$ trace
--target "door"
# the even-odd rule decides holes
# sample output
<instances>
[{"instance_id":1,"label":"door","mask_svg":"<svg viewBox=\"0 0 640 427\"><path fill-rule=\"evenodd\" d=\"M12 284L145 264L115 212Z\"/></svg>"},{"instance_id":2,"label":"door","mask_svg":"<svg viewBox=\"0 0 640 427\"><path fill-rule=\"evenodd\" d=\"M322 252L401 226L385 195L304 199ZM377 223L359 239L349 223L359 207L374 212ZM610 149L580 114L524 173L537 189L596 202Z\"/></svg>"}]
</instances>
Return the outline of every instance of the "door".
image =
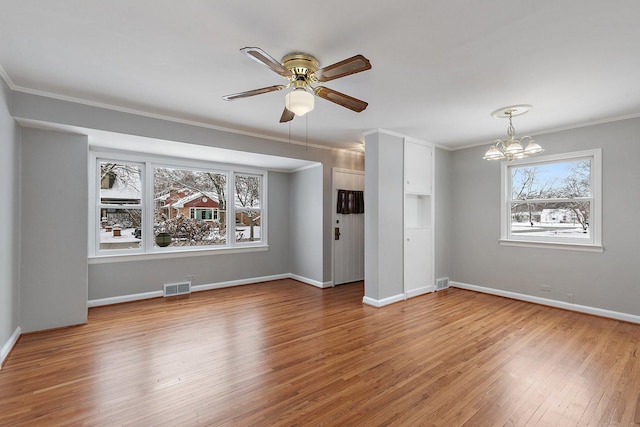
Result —
<instances>
[{"instance_id":1,"label":"door","mask_svg":"<svg viewBox=\"0 0 640 427\"><path fill-rule=\"evenodd\" d=\"M338 190L364 191L364 172L334 168L332 172L333 202L332 206L333 218L333 284L336 285L364 280L364 214L340 214L336 212Z\"/></svg>"}]
</instances>

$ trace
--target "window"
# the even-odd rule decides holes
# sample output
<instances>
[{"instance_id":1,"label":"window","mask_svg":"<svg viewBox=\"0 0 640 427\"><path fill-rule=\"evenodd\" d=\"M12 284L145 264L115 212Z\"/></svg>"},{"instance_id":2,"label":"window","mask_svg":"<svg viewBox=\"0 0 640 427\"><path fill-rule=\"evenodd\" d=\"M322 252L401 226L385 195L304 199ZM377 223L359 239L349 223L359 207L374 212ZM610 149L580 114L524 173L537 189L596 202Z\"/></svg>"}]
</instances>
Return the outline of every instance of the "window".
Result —
<instances>
[{"instance_id":1,"label":"window","mask_svg":"<svg viewBox=\"0 0 640 427\"><path fill-rule=\"evenodd\" d=\"M578 152L502 163L502 221L501 244L508 244L546 246L574 249L601 251L601 187L600 183L601 169L601 150L590 150Z\"/></svg>"},{"instance_id":2,"label":"window","mask_svg":"<svg viewBox=\"0 0 640 427\"><path fill-rule=\"evenodd\" d=\"M106 161L99 161L97 169L100 186L98 204L99 217L98 242L100 250L137 249L141 247L141 239L136 236L136 230L142 228L142 186L144 165L137 163L130 163L119 161Z\"/></svg>"},{"instance_id":3,"label":"window","mask_svg":"<svg viewBox=\"0 0 640 427\"><path fill-rule=\"evenodd\" d=\"M92 240L90 255L95 256L141 253L156 253L195 250L242 248L266 245L263 217L265 207L264 188L266 181L266 171L245 172L232 170L224 165L210 165L199 162L176 161L176 164L140 158L136 155L92 153L92 165L96 178L92 200ZM227 205L227 194L232 197L233 203Z\"/></svg>"},{"instance_id":4,"label":"window","mask_svg":"<svg viewBox=\"0 0 640 427\"><path fill-rule=\"evenodd\" d=\"M218 220L218 210L210 208L190 208L190 218L200 220L204 220L209 221L214 220Z\"/></svg>"},{"instance_id":5,"label":"window","mask_svg":"<svg viewBox=\"0 0 640 427\"><path fill-rule=\"evenodd\" d=\"M156 235L163 233L168 233L172 236L170 242L155 242L156 247L207 246L222 246L227 244L227 232L226 215L222 215L214 221L213 216L213 208L224 213L226 203L225 199L228 173L216 171L187 168L163 167L155 166L153 176L154 198L154 228Z\"/></svg>"},{"instance_id":6,"label":"window","mask_svg":"<svg viewBox=\"0 0 640 427\"><path fill-rule=\"evenodd\" d=\"M260 240L261 232L261 221L262 211L261 207L262 183L261 177L257 175L239 175L235 175L235 217L236 221L235 234L236 242L252 242Z\"/></svg>"}]
</instances>

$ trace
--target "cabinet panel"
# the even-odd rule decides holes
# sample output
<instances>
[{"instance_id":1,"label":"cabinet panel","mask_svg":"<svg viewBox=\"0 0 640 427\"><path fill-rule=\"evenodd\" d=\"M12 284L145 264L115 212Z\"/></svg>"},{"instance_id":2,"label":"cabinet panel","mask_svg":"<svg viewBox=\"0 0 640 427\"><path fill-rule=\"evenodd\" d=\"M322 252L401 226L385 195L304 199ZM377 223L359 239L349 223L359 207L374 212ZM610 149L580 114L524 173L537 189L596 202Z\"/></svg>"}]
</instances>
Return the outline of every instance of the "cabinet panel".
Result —
<instances>
[{"instance_id":1,"label":"cabinet panel","mask_svg":"<svg viewBox=\"0 0 640 427\"><path fill-rule=\"evenodd\" d=\"M405 193L420 194L431 194L432 161L432 148L430 147L408 141L405 141Z\"/></svg>"},{"instance_id":2,"label":"cabinet panel","mask_svg":"<svg viewBox=\"0 0 640 427\"><path fill-rule=\"evenodd\" d=\"M404 278L405 292L409 293L413 291L433 285L431 282L432 274L433 257L432 250L432 230L425 228L406 228L404 235Z\"/></svg>"}]
</instances>

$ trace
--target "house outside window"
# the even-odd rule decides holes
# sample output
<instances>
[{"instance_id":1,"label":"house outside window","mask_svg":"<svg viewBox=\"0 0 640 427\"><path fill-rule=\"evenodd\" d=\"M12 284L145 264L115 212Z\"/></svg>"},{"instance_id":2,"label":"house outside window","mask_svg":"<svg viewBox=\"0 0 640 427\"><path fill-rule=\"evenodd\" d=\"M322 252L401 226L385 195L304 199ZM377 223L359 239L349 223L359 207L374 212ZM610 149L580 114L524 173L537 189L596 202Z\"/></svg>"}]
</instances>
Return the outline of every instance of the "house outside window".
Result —
<instances>
[{"instance_id":1,"label":"house outside window","mask_svg":"<svg viewBox=\"0 0 640 427\"><path fill-rule=\"evenodd\" d=\"M89 256L114 255L195 250L244 248L266 244L264 224L262 218L265 207L263 186L266 182L266 171L260 171L249 173L236 171L223 165L210 165L202 162L176 161L175 165L142 158L135 154L108 154L92 153L92 170L95 170L96 183L92 192L92 242ZM228 196L232 197L233 203L227 203Z\"/></svg>"},{"instance_id":2,"label":"house outside window","mask_svg":"<svg viewBox=\"0 0 640 427\"><path fill-rule=\"evenodd\" d=\"M501 244L510 245L537 246L582 250L602 251L601 220L601 150L597 149L503 163L502 172Z\"/></svg>"}]
</instances>

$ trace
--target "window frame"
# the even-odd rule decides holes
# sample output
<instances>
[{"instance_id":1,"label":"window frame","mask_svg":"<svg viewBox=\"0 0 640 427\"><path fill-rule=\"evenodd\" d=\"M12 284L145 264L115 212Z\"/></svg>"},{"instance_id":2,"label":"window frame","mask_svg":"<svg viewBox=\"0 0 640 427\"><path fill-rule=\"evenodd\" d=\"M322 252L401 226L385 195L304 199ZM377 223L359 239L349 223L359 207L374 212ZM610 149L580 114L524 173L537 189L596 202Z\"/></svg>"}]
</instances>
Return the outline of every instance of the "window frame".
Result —
<instances>
[{"instance_id":1,"label":"window frame","mask_svg":"<svg viewBox=\"0 0 640 427\"><path fill-rule=\"evenodd\" d=\"M501 165L501 200L500 204L501 226L499 244L507 246L517 246L573 250L582 251L600 252L604 250L602 243L602 149L591 149L581 151L535 157L508 162L504 161ZM515 235L511 233L511 205L513 201L512 196L512 169L516 167L534 167L538 165L583 160L591 160L590 187L591 197L578 198L590 202L590 214L589 221L590 235L589 239L555 238L551 236L531 236ZM538 202L545 203L569 201L578 199L530 199L532 203Z\"/></svg>"},{"instance_id":2,"label":"window frame","mask_svg":"<svg viewBox=\"0 0 640 427\"><path fill-rule=\"evenodd\" d=\"M268 230L266 218L268 210L267 192L268 184L268 170L222 163L207 162L116 150L89 150L89 177L93 180L89 188L89 231L88 256L90 263L101 263L106 262L208 255L226 253L260 251L268 250ZM235 218L235 189L232 184L236 174L261 176L261 186L260 203L262 212L260 241L235 243L234 227L227 224L226 245L218 245L169 247L154 247L154 241L144 236L153 236L154 200L153 174L156 167L194 170L227 174L227 199L227 220ZM99 165L101 161L129 163L139 164L142 169L142 192L140 205L127 205L125 206L142 210L142 241L139 249L100 249L100 206L101 208Z\"/></svg>"},{"instance_id":3,"label":"window frame","mask_svg":"<svg viewBox=\"0 0 640 427\"><path fill-rule=\"evenodd\" d=\"M260 224L260 240L262 240L263 225L263 217L266 211L263 205L265 189L265 177L259 174L235 171L232 177L233 193L233 216L234 224L232 237L236 246L248 246L256 243L253 241L237 241L236 227L235 220L237 211L255 211L259 212ZM236 206L236 194L235 190L236 184L236 180L238 176L253 177L260 177L260 203L258 208L252 207L242 207Z\"/></svg>"}]
</instances>

